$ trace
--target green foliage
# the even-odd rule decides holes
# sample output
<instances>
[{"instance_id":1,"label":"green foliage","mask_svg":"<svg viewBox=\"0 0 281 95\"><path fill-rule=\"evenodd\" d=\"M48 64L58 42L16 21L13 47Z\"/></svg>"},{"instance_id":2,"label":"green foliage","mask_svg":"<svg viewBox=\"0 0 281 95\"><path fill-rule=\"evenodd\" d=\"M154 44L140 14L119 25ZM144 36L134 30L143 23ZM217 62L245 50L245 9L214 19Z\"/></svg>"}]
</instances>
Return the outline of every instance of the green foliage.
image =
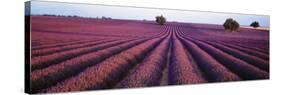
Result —
<instances>
[{"instance_id":1,"label":"green foliage","mask_svg":"<svg viewBox=\"0 0 281 95\"><path fill-rule=\"evenodd\" d=\"M238 22L231 18L228 18L223 25L225 29L226 30L232 32L237 31L238 30L240 26Z\"/></svg>"},{"instance_id":2,"label":"green foliage","mask_svg":"<svg viewBox=\"0 0 281 95\"><path fill-rule=\"evenodd\" d=\"M162 16L156 16L156 22L161 25L164 25L166 22L166 18L161 15Z\"/></svg>"},{"instance_id":3,"label":"green foliage","mask_svg":"<svg viewBox=\"0 0 281 95\"><path fill-rule=\"evenodd\" d=\"M259 22L255 21L251 23L250 26L254 27L255 28L260 27Z\"/></svg>"}]
</instances>

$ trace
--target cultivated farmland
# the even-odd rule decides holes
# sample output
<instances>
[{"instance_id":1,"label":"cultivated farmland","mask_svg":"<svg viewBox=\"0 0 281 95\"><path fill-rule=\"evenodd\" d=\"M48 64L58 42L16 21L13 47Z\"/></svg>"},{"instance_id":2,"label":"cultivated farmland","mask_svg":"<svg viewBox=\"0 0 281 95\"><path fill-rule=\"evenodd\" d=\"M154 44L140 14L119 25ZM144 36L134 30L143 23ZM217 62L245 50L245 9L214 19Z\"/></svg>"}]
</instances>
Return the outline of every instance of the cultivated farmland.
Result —
<instances>
[{"instance_id":1,"label":"cultivated farmland","mask_svg":"<svg viewBox=\"0 0 281 95\"><path fill-rule=\"evenodd\" d=\"M146 87L168 85L193 84L219 82L248 80L269 79L269 30L260 30L245 28L241 28L236 32L224 32L224 28L220 25L200 24L188 23L168 22L163 25L159 25L153 21L124 20L110 19L101 19L73 17L39 16L31 16L31 63L29 64L31 67L30 74L31 88L34 93L57 92L79 91L105 89L124 88Z\"/></svg>"}]
</instances>

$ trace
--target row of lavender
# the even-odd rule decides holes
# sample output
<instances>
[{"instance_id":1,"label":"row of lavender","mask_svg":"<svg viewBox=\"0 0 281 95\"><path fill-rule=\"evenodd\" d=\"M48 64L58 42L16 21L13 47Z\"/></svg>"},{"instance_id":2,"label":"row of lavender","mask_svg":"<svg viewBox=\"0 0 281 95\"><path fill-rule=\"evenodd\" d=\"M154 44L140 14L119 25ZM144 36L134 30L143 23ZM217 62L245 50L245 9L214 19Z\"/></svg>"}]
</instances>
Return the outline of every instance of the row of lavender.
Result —
<instances>
[{"instance_id":1,"label":"row of lavender","mask_svg":"<svg viewBox=\"0 0 281 95\"><path fill-rule=\"evenodd\" d=\"M258 48L260 49L258 50L252 49L251 42L256 42L260 44L254 46L257 46L268 45L263 43L259 43L259 41L263 40L265 41L269 39L261 39L257 40L249 39L243 39L242 37L242 40L250 40L248 44L243 44L243 48L242 46L237 46L236 43L225 43L224 40L229 40L227 39L235 40L237 40L230 37L223 37L223 40L221 37L208 35L201 34L199 35L195 33L201 32L197 30L193 31L191 30L193 29L189 29L181 27L177 27L178 31L178 36L189 49L191 53L196 51L191 48L190 49L192 43L196 46L202 50L202 52L206 52L207 53L203 56L208 56L209 55L218 62L224 67L231 72L240 77L240 79L248 80L263 79L268 79L269 77L269 54L266 52L258 51L263 49L258 47L254 47L254 48ZM194 53L194 59L196 59L196 54L200 54L198 53ZM264 48L263 51L268 51ZM201 67L199 62L198 64L200 68ZM254 32L257 33L263 33L261 32ZM207 39L212 39L211 41ZM219 32L218 35L220 34ZM230 33L229 36L231 35ZM207 63L209 62L204 62Z\"/></svg>"},{"instance_id":2,"label":"row of lavender","mask_svg":"<svg viewBox=\"0 0 281 95\"><path fill-rule=\"evenodd\" d=\"M39 92L42 90L61 83L65 80L72 78L70 77L75 77L83 72L90 67L96 67L95 65L101 64L108 59L110 64L114 64L111 62L117 60L121 62L120 64L126 61L131 60L137 60L135 59L127 59L127 57L131 57L135 58L135 56L143 57L146 53L156 46L157 42L158 44L160 40L163 40L163 37L166 37L170 34L163 32L159 31L161 32L157 35L149 37L133 38L111 39L107 39L89 40L73 42L65 43L57 43L53 46L52 44L43 46L38 46L38 48L34 48L32 54L33 54L32 59L31 68L32 66L31 73L31 87L34 92ZM125 57L119 57L115 58L114 56L120 55L120 52ZM109 67L105 67L104 70L109 70ZM125 52L128 48L131 52ZM114 60L109 58L114 57ZM163 29L166 30L165 26ZM101 74L104 75L109 75L107 74ZM99 73L104 73L103 71ZM66 87L68 88L72 86ZM79 86L74 86L77 87Z\"/></svg>"},{"instance_id":3,"label":"row of lavender","mask_svg":"<svg viewBox=\"0 0 281 95\"><path fill-rule=\"evenodd\" d=\"M238 36L233 37L229 36L216 36L221 34L219 33L215 35L203 32L199 29L187 27L183 25L175 24L169 24L162 26L161 32L156 35L148 37L108 39L109 38L78 41L45 45L45 46L40 45L33 49L32 54L31 75L32 89L36 92L57 92L76 91L97 89L120 88L143 87L161 85L160 81L166 81L169 85L182 84L190 84L211 82L234 81L244 80L265 79L269 79L269 56L266 47L257 47L265 43L259 43L259 41L266 42L266 39L255 38L251 39L250 37L240 37L243 39L234 39ZM168 79L163 78L168 74ZM242 41L240 45L236 42ZM163 71L168 69L168 72ZM248 45L245 43L251 43Z\"/></svg>"}]
</instances>

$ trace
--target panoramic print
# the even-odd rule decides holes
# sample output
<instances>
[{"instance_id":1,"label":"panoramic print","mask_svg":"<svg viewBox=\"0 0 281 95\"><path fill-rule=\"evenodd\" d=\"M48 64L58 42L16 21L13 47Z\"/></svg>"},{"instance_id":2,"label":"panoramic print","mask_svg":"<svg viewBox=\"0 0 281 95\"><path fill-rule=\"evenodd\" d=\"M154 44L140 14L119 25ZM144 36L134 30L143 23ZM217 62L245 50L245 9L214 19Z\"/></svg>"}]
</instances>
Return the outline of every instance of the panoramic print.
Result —
<instances>
[{"instance_id":1,"label":"panoramic print","mask_svg":"<svg viewBox=\"0 0 281 95\"><path fill-rule=\"evenodd\" d=\"M172 9L152 8L90 4L37 1L25 2L25 38L26 61L25 66L26 87L25 89L27 93L45 93L66 92L108 89L135 88L174 85L184 85L210 83L242 81L249 80L260 80L269 79L269 30L270 17L266 15L260 15L199 11L177 10Z\"/></svg>"}]
</instances>

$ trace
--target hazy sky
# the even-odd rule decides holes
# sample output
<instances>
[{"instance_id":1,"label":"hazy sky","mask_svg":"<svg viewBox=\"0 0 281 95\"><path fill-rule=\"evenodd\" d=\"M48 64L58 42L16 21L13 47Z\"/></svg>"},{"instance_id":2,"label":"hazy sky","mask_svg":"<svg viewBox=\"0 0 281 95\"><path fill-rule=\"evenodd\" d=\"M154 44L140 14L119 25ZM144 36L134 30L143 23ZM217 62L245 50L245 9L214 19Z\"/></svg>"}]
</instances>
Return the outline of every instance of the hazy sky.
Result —
<instances>
[{"instance_id":1,"label":"hazy sky","mask_svg":"<svg viewBox=\"0 0 281 95\"><path fill-rule=\"evenodd\" d=\"M31 15L53 14L60 15L74 15L86 17L99 17L104 16L113 18L118 19L132 19L143 20L143 19L150 20L154 20L157 15L162 15L167 18L168 21L188 22L197 23L222 24L223 24L226 19L231 17L237 21L242 25L249 25L251 22L256 21L260 22L261 27L262 26L267 27L269 26L269 16L261 15L236 14L228 13L203 12L197 11L193 11L171 10L158 9L146 8L127 7L113 6L96 5L84 4L64 3L54 2L53 2L32 1L31 6Z\"/></svg>"}]
</instances>

